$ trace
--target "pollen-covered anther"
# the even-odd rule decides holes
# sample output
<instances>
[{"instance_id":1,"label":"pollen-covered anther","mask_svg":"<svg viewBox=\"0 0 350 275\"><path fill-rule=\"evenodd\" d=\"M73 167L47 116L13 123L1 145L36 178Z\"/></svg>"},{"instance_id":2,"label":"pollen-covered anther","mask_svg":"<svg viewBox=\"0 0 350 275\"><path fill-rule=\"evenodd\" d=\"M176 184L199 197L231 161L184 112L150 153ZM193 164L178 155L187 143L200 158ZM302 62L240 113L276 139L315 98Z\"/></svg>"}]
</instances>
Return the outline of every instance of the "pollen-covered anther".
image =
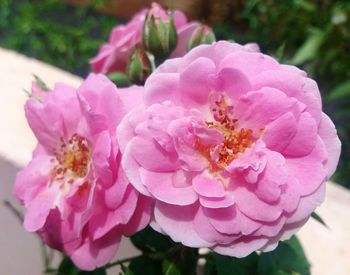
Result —
<instances>
[{"instance_id":1,"label":"pollen-covered anther","mask_svg":"<svg viewBox=\"0 0 350 275\"><path fill-rule=\"evenodd\" d=\"M253 143L253 133L251 129L247 129L241 128L241 129L228 132L224 133L224 142L222 147L220 148L217 162L217 166L222 169L229 165L236 157L237 159L238 154L244 152L246 148L250 147Z\"/></svg>"},{"instance_id":2,"label":"pollen-covered anther","mask_svg":"<svg viewBox=\"0 0 350 275\"><path fill-rule=\"evenodd\" d=\"M74 134L71 139L66 142L62 140L62 144L60 149L55 152L56 159L58 163L55 168L55 179L63 179L68 174L76 178L80 178L84 177L87 173L89 162L90 164L91 155L87 140L84 138L76 134ZM69 183L73 182L70 178Z\"/></svg>"},{"instance_id":3,"label":"pollen-covered anther","mask_svg":"<svg viewBox=\"0 0 350 275\"><path fill-rule=\"evenodd\" d=\"M211 129L215 129L222 133L224 140L219 149L215 149L215 146L204 146L198 139L196 142L196 150L203 155L210 162L210 170L213 172L223 169L229 165L233 160L237 158L239 154L244 152L246 148L251 147L254 142L254 137L252 129L239 128L237 124L238 120L234 117L233 108L223 96L219 100L215 101L213 108L211 110L214 120L206 122L207 127ZM216 151L216 154L213 152Z\"/></svg>"}]
</instances>

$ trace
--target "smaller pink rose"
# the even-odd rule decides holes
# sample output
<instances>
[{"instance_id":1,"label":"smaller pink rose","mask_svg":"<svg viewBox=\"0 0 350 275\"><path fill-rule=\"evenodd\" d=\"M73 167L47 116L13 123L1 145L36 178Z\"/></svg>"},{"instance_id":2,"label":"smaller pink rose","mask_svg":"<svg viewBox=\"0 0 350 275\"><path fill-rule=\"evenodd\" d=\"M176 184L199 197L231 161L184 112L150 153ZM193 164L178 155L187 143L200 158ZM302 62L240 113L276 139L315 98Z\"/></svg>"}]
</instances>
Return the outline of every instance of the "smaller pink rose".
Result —
<instances>
[{"instance_id":1,"label":"smaller pink rose","mask_svg":"<svg viewBox=\"0 0 350 275\"><path fill-rule=\"evenodd\" d=\"M150 200L137 192L129 182L120 164L121 156L116 138L116 127L129 109L138 104L143 89L135 86L125 89L117 89L114 84L104 76L91 74L78 89L62 84L58 84L40 100L34 97L30 98L25 105L26 118L38 141L37 147L29 164L17 174L14 191L18 199L25 208L24 226L28 232L37 232L49 246L67 254L80 269L91 270L104 265L115 255L123 234L128 236L145 227L150 221Z\"/></svg>"}]
</instances>

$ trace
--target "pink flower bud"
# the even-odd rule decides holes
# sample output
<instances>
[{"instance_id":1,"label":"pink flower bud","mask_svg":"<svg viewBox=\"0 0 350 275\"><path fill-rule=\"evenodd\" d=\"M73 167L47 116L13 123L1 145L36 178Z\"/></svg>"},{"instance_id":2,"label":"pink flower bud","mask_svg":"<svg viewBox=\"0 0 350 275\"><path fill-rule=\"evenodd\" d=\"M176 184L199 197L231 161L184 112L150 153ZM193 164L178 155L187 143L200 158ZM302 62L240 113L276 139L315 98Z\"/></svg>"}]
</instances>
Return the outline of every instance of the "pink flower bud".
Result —
<instances>
[{"instance_id":1,"label":"pink flower bud","mask_svg":"<svg viewBox=\"0 0 350 275\"><path fill-rule=\"evenodd\" d=\"M201 24L194 30L192 34L189 38L188 43L188 48L189 50L199 45L204 44L210 44L214 42L215 42L215 35L211 28L209 26Z\"/></svg>"},{"instance_id":2,"label":"pink flower bud","mask_svg":"<svg viewBox=\"0 0 350 275\"><path fill-rule=\"evenodd\" d=\"M153 3L151 8L146 17L143 30L143 34L142 41L145 48L157 58L163 58L168 56L176 47L178 38L173 16L174 15L168 15L157 3Z\"/></svg>"}]
</instances>

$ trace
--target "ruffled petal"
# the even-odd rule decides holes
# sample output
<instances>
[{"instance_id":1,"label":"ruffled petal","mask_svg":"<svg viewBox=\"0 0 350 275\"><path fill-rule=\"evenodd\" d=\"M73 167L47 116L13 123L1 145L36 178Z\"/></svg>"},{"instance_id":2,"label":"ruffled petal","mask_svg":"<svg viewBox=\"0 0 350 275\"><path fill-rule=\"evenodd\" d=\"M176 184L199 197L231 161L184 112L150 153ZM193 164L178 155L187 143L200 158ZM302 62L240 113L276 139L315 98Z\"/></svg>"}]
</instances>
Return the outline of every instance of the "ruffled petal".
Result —
<instances>
[{"instance_id":1,"label":"ruffled petal","mask_svg":"<svg viewBox=\"0 0 350 275\"><path fill-rule=\"evenodd\" d=\"M341 143L337 135L337 132L335 127L333 123L330 119L326 114L322 113L322 118L319 127L318 133L324 144L328 154L328 156L326 164L327 174L327 178L330 178L333 173L334 173L338 163L341 151Z\"/></svg>"},{"instance_id":2,"label":"ruffled petal","mask_svg":"<svg viewBox=\"0 0 350 275\"><path fill-rule=\"evenodd\" d=\"M198 204L196 204L185 206L180 206L170 205L157 201L155 207L154 214L155 220L160 227L162 231L168 235L176 242L180 242L187 246L194 247L210 247L213 243L207 241L200 237L199 235L193 227L193 221L198 211Z\"/></svg>"}]
</instances>

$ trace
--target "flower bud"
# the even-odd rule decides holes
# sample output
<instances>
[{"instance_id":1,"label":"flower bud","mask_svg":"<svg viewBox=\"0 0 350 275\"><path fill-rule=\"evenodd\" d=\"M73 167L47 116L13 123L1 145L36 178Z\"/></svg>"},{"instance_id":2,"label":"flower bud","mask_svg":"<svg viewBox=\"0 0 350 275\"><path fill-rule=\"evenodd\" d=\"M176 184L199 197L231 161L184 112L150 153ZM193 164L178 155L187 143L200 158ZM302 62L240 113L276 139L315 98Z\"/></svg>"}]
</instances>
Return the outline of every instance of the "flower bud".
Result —
<instances>
[{"instance_id":1,"label":"flower bud","mask_svg":"<svg viewBox=\"0 0 350 275\"><path fill-rule=\"evenodd\" d=\"M155 3L153 3L151 8L147 15L144 23L143 32L142 42L145 49L154 55L157 59L166 57L176 48L177 44L177 33L176 28L174 22L173 15L168 15L160 6Z\"/></svg>"},{"instance_id":2,"label":"flower bud","mask_svg":"<svg viewBox=\"0 0 350 275\"><path fill-rule=\"evenodd\" d=\"M119 88L124 87L128 87L130 86L130 82L127 75L125 73L121 72L113 72L107 75L107 77Z\"/></svg>"},{"instance_id":3,"label":"flower bud","mask_svg":"<svg viewBox=\"0 0 350 275\"><path fill-rule=\"evenodd\" d=\"M131 56L130 56L127 67L127 74L129 79L131 83L136 84L142 84L144 83L146 79L152 71L152 64L145 50L138 48L136 48Z\"/></svg>"},{"instance_id":4,"label":"flower bud","mask_svg":"<svg viewBox=\"0 0 350 275\"><path fill-rule=\"evenodd\" d=\"M23 90L29 95L27 96L32 97L38 100L39 101L43 101L47 95L48 92L50 92L50 88L47 85L42 79L35 75L33 75L35 80L32 81L31 91Z\"/></svg>"},{"instance_id":5,"label":"flower bud","mask_svg":"<svg viewBox=\"0 0 350 275\"><path fill-rule=\"evenodd\" d=\"M201 24L203 25L199 25L193 32L188 41L188 50L189 50L199 45L204 44L210 44L216 41L215 36L215 35L211 28L209 26L205 25Z\"/></svg>"}]
</instances>

